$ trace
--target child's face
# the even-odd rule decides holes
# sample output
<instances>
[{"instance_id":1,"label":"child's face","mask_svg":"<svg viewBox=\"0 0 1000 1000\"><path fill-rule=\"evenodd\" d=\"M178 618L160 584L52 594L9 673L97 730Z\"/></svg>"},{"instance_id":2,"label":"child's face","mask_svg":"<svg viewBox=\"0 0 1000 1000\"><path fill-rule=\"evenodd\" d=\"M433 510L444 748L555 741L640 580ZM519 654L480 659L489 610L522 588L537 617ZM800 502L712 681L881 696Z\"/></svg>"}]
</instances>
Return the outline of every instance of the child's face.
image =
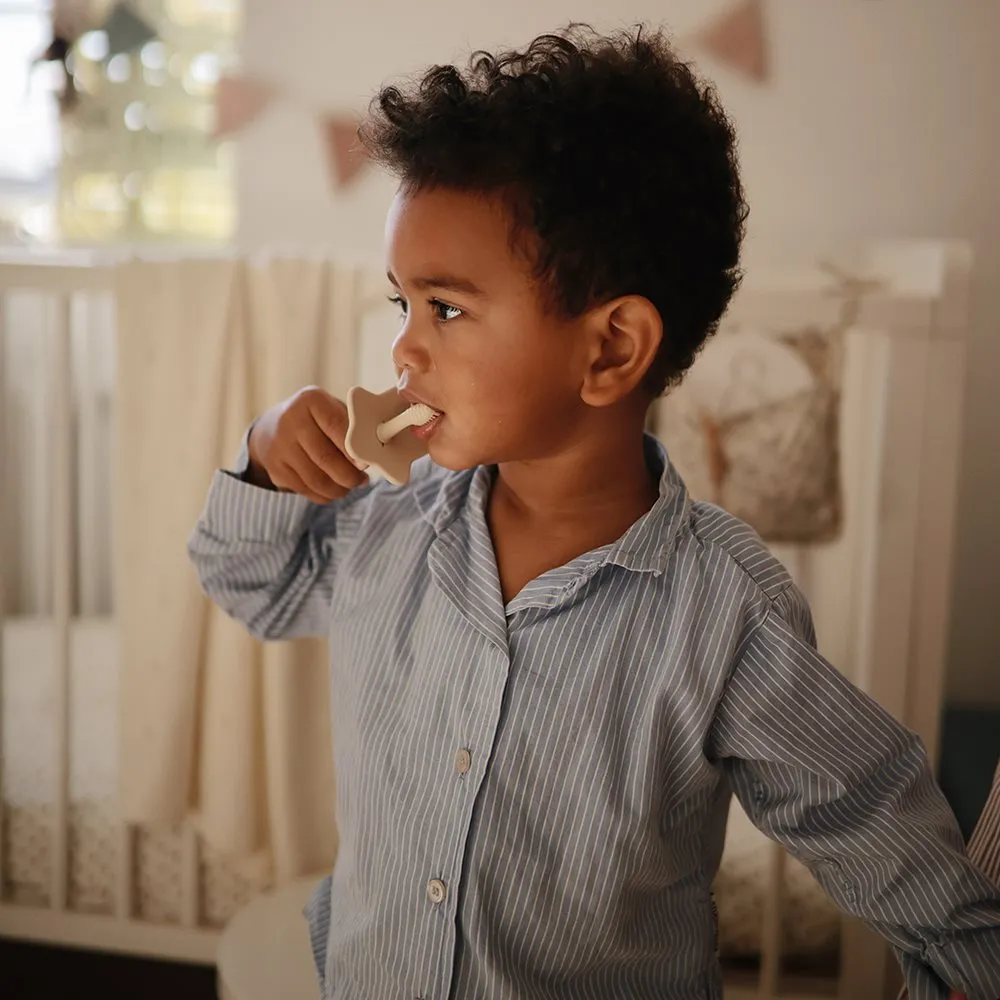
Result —
<instances>
[{"instance_id":1,"label":"child's face","mask_svg":"<svg viewBox=\"0 0 1000 1000\"><path fill-rule=\"evenodd\" d=\"M400 388L444 414L432 429L427 445L434 462L451 469L550 457L567 448L581 431L588 407L581 398L580 388L588 361L579 321L561 321L547 312L526 264L510 248L508 219L498 201L478 195L446 190L431 191L397 195L388 215L386 234L388 273L398 291L405 317L393 347L393 359L400 373Z\"/></svg>"}]
</instances>

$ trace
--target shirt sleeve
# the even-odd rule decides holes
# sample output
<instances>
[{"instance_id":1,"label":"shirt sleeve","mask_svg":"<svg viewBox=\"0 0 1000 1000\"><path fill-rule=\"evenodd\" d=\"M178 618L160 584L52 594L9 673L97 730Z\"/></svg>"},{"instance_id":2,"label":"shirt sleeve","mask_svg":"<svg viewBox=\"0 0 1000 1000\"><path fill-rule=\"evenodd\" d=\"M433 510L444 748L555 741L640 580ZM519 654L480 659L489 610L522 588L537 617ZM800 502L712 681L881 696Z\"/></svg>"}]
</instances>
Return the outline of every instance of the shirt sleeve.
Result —
<instances>
[{"instance_id":1,"label":"shirt sleeve","mask_svg":"<svg viewBox=\"0 0 1000 1000\"><path fill-rule=\"evenodd\" d=\"M903 968L912 1000L946 1000L950 989L962 990L970 1000L1000 999L1000 889L968 860L956 819L932 776L921 741L850 683L816 652L809 607L792 587L777 599L765 620L749 635L716 709L707 752L724 767L736 795L754 825L805 864L839 907L863 920L890 942Z\"/></svg>"},{"instance_id":2,"label":"shirt sleeve","mask_svg":"<svg viewBox=\"0 0 1000 1000\"><path fill-rule=\"evenodd\" d=\"M335 569L356 536L363 514L364 500L374 487L364 487L333 503L320 506L299 495L260 488L247 482L248 457L246 438L233 470L218 470L213 478L205 508L189 540L188 551L205 593L229 615L244 624L256 638L273 640L328 635Z\"/></svg>"}]
</instances>

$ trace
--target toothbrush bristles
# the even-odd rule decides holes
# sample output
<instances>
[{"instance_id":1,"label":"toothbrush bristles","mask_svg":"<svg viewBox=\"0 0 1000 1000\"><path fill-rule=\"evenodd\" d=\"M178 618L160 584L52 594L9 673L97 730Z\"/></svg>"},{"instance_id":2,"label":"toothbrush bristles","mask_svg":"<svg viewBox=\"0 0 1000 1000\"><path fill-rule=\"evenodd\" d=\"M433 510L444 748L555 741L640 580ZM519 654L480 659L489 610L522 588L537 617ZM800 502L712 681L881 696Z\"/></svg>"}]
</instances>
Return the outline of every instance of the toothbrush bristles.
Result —
<instances>
[{"instance_id":1,"label":"toothbrush bristles","mask_svg":"<svg viewBox=\"0 0 1000 1000\"><path fill-rule=\"evenodd\" d=\"M380 424L376 429L376 435L381 444L386 444L402 431L409 427L420 426L427 423L437 415L436 411L424 404L413 404L400 414L393 418Z\"/></svg>"}]
</instances>

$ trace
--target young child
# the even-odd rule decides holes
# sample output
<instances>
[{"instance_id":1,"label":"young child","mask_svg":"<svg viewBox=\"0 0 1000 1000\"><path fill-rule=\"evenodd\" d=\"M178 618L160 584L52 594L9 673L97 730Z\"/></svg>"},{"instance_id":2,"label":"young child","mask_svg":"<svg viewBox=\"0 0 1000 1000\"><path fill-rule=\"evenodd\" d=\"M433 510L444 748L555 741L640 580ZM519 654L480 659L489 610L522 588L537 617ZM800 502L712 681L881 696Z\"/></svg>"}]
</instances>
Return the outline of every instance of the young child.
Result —
<instances>
[{"instance_id":1,"label":"young child","mask_svg":"<svg viewBox=\"0 0 1000 1000\"><path fill-rule=\"evenodd\" d=\"M804 862L838 905L866 920L895 946L915 1000L964 991L974 1000L1000 998L1000 890L968 862L955 820L933 780L920 742L818 656L806 601L752 531L718 509L694 501L643 424L652 400L681 377L716 326L736 286L745 212L732 130L714 92L677 59L662 36L646 30L604 38L575 28L510 54L476 54L467 68L435 66L409 89L383 88L361 133L370 153L401 179L386 227L388 271L404 318L393 348L400 395L437 413L418 433L430 449L406 488L371 482L344 456L345 404L312 387L267 411L251 428L239 466L216 476L190 548L206 593L263 639L327 634L332 650L332 727L338 784L339 859L307 911L323 997L347 1000L505 998L699 1000L722 997L711 883L719 863L731 790L759 828Z\"/></svg>"}]
</instances>

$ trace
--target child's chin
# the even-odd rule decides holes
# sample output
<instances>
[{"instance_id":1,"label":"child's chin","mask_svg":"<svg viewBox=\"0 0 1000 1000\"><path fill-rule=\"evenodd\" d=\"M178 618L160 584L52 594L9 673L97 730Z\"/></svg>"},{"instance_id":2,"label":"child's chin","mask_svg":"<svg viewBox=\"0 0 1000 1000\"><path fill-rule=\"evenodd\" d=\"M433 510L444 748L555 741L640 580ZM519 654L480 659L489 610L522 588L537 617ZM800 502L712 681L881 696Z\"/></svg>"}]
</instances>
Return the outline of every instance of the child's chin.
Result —
<instances>
[{"instance_id":1,"label":"child's chin","mask_svg":"<svg viewBox=\"0 0 1000 1000\"><path fill-rule=\"evenodd\" d=\"M475 468L484 463L481 459L464 450L451 447L432 438L428 444L428 452L431 459L436 465L450 471L459 472Z\"/></svg>"}]
</instances>

